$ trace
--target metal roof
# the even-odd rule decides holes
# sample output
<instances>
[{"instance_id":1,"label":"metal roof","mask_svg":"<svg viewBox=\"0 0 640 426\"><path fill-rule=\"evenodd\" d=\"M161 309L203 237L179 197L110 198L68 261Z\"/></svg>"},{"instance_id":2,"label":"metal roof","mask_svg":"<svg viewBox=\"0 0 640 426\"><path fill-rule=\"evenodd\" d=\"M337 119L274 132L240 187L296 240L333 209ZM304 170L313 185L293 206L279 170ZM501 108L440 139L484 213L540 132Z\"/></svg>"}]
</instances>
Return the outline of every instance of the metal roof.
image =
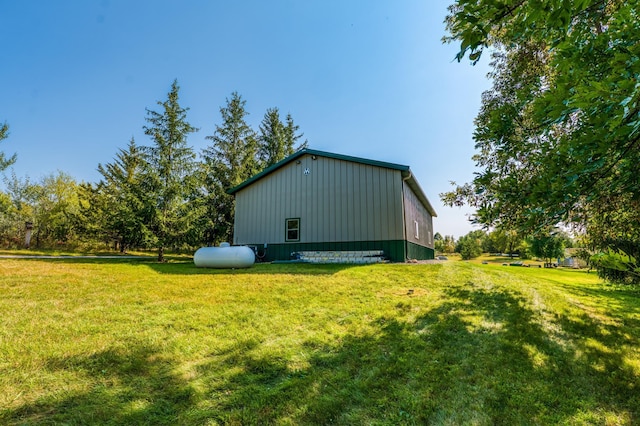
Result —
<instances>
[{"instance_id":1,"label":"metal roof","mask_svg":"<svg viewBox=\"0 0 640 426\"><path fill-rule=\"evenodd\" d=\"M232 195L284 166L289 163L305 155L312 155L362 164L401 171L402 176L409 186L432 216L437 217L436 213L411 171L409 166L374 160L367 159L322 151L304 148L246 180L238 185L225 191L229 194Z\"/></svg>"}]
</instances>

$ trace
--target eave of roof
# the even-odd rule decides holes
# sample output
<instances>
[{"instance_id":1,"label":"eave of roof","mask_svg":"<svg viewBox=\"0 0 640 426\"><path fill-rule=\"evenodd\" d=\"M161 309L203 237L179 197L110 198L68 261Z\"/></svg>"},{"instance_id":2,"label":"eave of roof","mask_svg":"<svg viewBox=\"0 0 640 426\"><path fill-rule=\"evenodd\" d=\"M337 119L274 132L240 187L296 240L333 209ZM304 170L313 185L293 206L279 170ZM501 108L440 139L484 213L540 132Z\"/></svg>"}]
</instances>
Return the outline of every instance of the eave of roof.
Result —
<instances>
[{"instance_id":1,"label":"eave of roof","mask_svg":"<svg viewBox=\"0 0 640 426\"><path fill-rule=\"evenodd\" d=\"M417 181L410 170L402 173L404 179L408 185L413 191L417 197L431 215L433 217L437 217L437 214Z\"/></svg>"},{"instance_id":2,"label":"eave of roof","mask_svg":"<svg viewBox=\"0 0 640 426\"><path fill-rule=\"evenodd\" d=\"M228 194L233 195L244 188L250 185L304 155L312 155L362 164L374 166L401 171L407 183L430 213L433 217L438 216L411 172L409 166L380 161L373 160L316 150L306 148L298 151L286 158L255 175L236 186L227 190Z\"/></svg>"}]
</instances>

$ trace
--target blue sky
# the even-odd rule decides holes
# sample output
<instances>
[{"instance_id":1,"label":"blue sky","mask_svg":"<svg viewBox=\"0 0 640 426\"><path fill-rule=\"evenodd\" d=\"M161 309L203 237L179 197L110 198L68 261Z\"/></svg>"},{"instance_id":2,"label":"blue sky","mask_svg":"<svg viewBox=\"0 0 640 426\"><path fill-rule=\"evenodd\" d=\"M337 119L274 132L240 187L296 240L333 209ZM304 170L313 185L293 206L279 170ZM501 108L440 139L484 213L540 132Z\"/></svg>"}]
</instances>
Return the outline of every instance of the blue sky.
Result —
<instances>
[{"instance_id":1,"label":"blue sky","mask_svg":"<svg viewBox=\"0 0 640 426\"><path fill-rule=\"evenodd\" d=\"M188 120L201 131L190 136L189 144L200 153L220 122L219 109L234 90L246 100L249 122L256 130L267 108L278 107L283 115L290 112L313 149L409 165L438 213L433 225L438 233L460 236L472 229L465 216L470 210L444 207L437 194L450 189L449 181L466 182L473 178L473 120L479 109L481 92L489 88L487 59L475 66L453 61L457 46L441 44L448 0L354 1L285 1L49 0L0 0L0 38L2 45L0 60L0 121L10 125L10 136L0 146L6 154L18 153L15 174L37 179L60 170L80 181L98 182L97 165L111 161L119 148L124 148L132 136L142 145L151 143L142 130L147 108L156 109L156 102L164 100L173 80L178 78L182 106L189 107Z\"/></svg>"}]
</instances>

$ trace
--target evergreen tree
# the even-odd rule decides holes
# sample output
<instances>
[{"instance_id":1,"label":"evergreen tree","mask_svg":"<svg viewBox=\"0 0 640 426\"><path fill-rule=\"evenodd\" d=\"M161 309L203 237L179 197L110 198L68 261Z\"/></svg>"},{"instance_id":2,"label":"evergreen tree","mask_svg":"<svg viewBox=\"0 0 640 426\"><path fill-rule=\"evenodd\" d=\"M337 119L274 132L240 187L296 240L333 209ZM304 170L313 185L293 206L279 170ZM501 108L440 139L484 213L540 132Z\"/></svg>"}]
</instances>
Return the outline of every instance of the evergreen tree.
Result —
<instances>
[{"instance_id":1,"label":"evergreen tree","mask_svg":"<svg viewBox=\"0 0 640 426\"><path fill-rule=\"evenodd\" d=\"M147 225L150 221L151 203L146 191L144 178L145 166L141 150L132 137L127 149L120 149L113 162L105 165L100 164L97 169L103 178L98 184L96 191L104 196L102 200L95 195L87 210L96 209L103 209L102 213L107 233L106 237L118 239L121 253L130 247L144 246L152 238ZM85 195L91 196L90 191Z\"/></svg>"},{"instance_id":2,"label":"evergreen tree","mask_svg":"<svg viewBox=\"0 0 640 426\"><path fill-rule=\"evenodd\" d=\"M286 124L281 121L278 108L272 108L267 110L259 129L259 143L258 158L263 169L273 165L307 145L306 141L298 147L294 148L295 144L304 134L297 134L299 126L294 124L292 116L289 113L286 118Z\"/></svg>"},{"instance_id":3,"label":"evergreen tree","mask_svg":"<svg viewBox=\"0 0 640 426\"><path fill-rule=\"evenodd\" d=\"M195 185L196 156L192 148L187 145L187 135L198 130L186 121L188 108L182 108L179 103L179 86L175 79L165 102L157 102L161 108L159 112L147 109L146 121L150 124L144 127L145 134L151 136L154 145L143 148L146 169L145 183L148 193L152 197L153 209L151 213L151 229L155 236L158 249L158 261L164 262L164 248L182 243L196 212L188 204Z\"/></svg>"},{"instance_id":4,"label":"evergreen tree","mask_svg":"<svg viewBox=\"0 0 640 426\"><path fill-rule=\"evenodd\" d=\"M4 153L0 151L0 172L4 170L10 166L15 162L17 157L15 153L13 156L7 158ZM4 122L0 127L0 142L8 137L8 132L9 126Z\"/></svg>"},{"instance_id":5,"label":"evergreen tree","mask_svg":"<svg viewBox=\"0 0 640 426\"><path fill-rule=\"evenodd\" d=\"M205 171L209 178L207 188L207 214L209 221L207 233L212 240L220 240L232 241L233 237L234 196L228 195L225 191L239 184L259 171L257 138L253 129L246 123L245 118L248 114L245 108L245 101L237 92L233 92L227 100L226 106L221 108L222 124L217 126L213 136L207 136L207 139L212 141L212 145L204 150L203 155Z\"/></svg>"},{"instance_id":6,"label":"evergreen tree","mask_svg":"<svg viewBox=\"0 0 640 426\"><path fill-rule=\"evenodd\" d=\"M299 129L299 125L294 124L293 118L289 112L285 120L284 133L285 131L285 149L287 156L293 154L293 153L302 149L307 148L309 142L306 140L302 143L296 147L297 141L303 137L304 133L297 133Z\"/></svg>"},{"instance_id":7,"label":"evergreen tree","mask_svg":"<svg viewBox=\"0 0 640 426\"><path fill-rule=\"evenodd\" d=\"M285 141L285 131L284 126L280 118L278 108L272 108L267 110L263 119L259 127L259 141L258 158L262 168L266 168L271 166L287 156Z\"/></svg>"}]
</instances>

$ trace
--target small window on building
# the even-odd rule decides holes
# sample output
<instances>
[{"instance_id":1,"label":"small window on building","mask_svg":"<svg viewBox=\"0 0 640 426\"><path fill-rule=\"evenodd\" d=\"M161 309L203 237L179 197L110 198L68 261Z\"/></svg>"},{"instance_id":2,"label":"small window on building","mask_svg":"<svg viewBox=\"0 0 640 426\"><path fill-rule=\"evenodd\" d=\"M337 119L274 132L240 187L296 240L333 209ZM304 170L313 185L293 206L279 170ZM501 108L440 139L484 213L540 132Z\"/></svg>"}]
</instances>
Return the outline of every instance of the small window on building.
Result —
<instances>
[{"instance_id":1,"label":"small window on building","mask_svg":"<svg viewBox=\"0 0 640 426\"><path fill-rule=\"evenodd\" d=\"M418 221L414 221L415 229L415 238L418 239L419 239L419 225Z\"/></svg>"},{"instance_id":2,"label":"small window on building","mask_svg":"<svg viewBox=\"0 0 640 426\"><path fill-rule=\"evenodd\" d=\"M300 241L300 218L290 218L286 220L286 234L285 241L289 242Z\"/></svg>"}]
</instances>

